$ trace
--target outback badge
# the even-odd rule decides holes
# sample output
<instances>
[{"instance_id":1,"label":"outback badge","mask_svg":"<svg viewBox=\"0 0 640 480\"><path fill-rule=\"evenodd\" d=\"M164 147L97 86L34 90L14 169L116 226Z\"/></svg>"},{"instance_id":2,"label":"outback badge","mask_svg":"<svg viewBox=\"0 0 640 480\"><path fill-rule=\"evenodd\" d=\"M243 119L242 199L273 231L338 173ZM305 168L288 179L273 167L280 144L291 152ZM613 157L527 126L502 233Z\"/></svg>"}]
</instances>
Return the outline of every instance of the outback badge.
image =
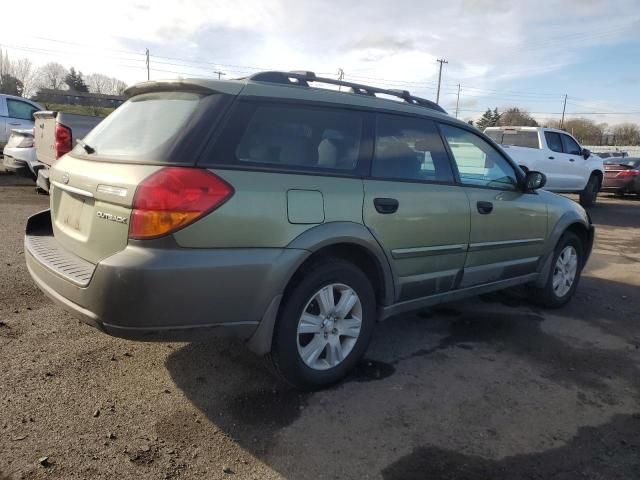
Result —
<instances>
[{"instance_id":1,"label":"outback badge","mask_svg":"<svg viewBox=\"0 0 640 480\"><path fill-rule=\"evenodd\" d=\"M98 218L123 224L128 224L128 217L125 217L111 214L100 211L97 211L97 216Z\"/></svg>"}]
</instances>

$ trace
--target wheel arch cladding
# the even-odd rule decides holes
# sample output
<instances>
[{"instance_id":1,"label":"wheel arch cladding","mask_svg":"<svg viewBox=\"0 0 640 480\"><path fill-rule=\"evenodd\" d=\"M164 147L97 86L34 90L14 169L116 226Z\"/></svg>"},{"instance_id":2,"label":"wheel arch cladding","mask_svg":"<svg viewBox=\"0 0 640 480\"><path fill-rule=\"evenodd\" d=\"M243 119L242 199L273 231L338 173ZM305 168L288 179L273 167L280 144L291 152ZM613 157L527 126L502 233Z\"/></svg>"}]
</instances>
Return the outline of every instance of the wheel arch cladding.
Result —
<instances>
[{"instance_id":1,"label":"wheel arch cladding","mask_svg":"<svg viewBox=\"0 0 640 480\"><path fill-rule=\"evenodd\" d=\"M275 323L281 306L281 301L286 295L287 290L295 277L318 261L328 258L339 258L353 263L363 270L372 283L378 304L387 305L393 303L394 295L394 287L393 278L390 266L382 249L373 236L363 225L350 222L335 222L316 226L306 231L291 242L286 248L306 250L309 254L289 272L283 291L283 295L279 295L272 303L265 313L256 331L248 343L249 348L257 354L265 354L270 351Z\"/></svg>"},{"instance_id":2,"label":"wheel arch cladding","mask_svg":"<svg viewBox=\"0 0 640 480\"><path fill-rule=\"evenodd\" d=\"M394 302L394 285L392 272L389 262L380 245L366 227L360 224L351 222L333 222L316 226L306 231L300 235L289 244L288 248L304 249L311 252L310 256L302 263L290 277L290 279L319 259L329 257L340 258L353 263L364 271L370 280L376 294L377 304L388 305Z\"/></svg>"},{"instance_id":3,"label":"wheel arch cladding","mask_svg":"<svg viewBox=\"0 0 640 480\"><path fill-rule=\"evenodd\" d=\"M540 264L539 272L539 276L536 282L536 286L543 286L551 268L551 264L556 245L562 236L567 232L571 232L577 235L582 242L584 249L584 263L590 254L593 242L593 231L589 222L583 218L576 212L571 211L565 213L556 223L548 238L547 249Z\"/></svg>"}]
</instances>

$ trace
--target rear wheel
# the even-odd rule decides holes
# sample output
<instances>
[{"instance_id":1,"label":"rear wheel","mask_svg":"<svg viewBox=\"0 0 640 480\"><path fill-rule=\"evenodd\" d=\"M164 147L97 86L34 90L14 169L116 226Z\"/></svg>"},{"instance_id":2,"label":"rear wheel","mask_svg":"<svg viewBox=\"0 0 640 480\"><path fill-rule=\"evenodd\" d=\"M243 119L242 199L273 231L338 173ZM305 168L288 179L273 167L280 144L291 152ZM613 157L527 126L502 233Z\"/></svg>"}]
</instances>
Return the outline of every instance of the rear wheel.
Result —
<instances>
[{"instance_id":1,"label":"rear wheel","mask_svg":"<svg viewBox=\"0 0 640 480\"><path fill-rule=\"evenodd\" d=\"M584 190L580 194L580 204L584 207L589 207L593 206L596 202L597 196L600 186L600 178L596 175L592 174L587 183Z\"/></svg>"},{"instance_id":2,"label":"rear wheel","mask_svg":"<svg viewBox=\"0 0 640 480\"><path fill-rule=\"evenodd\" d=\"M567 232L561 238L555 248L552 262L552 266L544 286L533 290L533 298L546 307L555 308L563 306L571 299L576 290L584 263L584 251L581 240L573 233Z\"/></svg>"},{"instance_id":3,"label":"rear wheel","mask_svg":"<svg viewBox=\"0 0 640 480\"><path fill-rule=\"evenodd\" d=\"M270 359L276 372L287 382L300 389L316 389L328 386L344 378L362 357L369 343L375 322L376 306L373 288L364 273L354 265L342 260L332 259L306 270L304 274L293 279L294 285L285 297L275 329Z\"/></svg>"}]
</instances>

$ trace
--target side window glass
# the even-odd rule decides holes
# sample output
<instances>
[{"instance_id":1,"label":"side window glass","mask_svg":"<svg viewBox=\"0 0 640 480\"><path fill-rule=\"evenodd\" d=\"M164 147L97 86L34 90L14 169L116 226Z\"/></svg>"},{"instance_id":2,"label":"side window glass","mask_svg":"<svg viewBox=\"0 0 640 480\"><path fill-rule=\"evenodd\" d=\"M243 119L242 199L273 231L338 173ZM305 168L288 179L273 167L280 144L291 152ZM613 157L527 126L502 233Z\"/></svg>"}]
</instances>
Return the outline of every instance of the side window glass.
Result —
<instances>
[{"instance_id":1,"label":"side window glass","mask_svg":"<svg viewBox=\"0 0 640 480\"><path fill-rule=\"evenodd\" d=\"M259 105L255 107L248 105L236 112L240 119L231 120L231 124L242 124L246 125L233 154L234 163L246 163L301 168L352 171L356 169L360 148L363 125L362 116L357 112L302 106L281 106Z\"/></svg>"},{"instance_id":2,"label":"side window glass","mask_svg":"<svg viewBox=\"0 0 640 480\"><path fill-rule=\"evenodd\" d=\"M559 133L555 132L545 132L545 136L547 144L550 150L561 153L563 152L562 143Z\"/></svg>"},{"instance_id":3,"label":"side window glass","mask_svg":"<svg viewBox=\"0 0 640 480\"><path fill-rule=\"evenodd\" d=\"M441 130L452 152L459 174L461 183L467 185L497 188L508 190L515 190L517 186L517 176L513 167L503 156L482 138L464 129L447 125L441 123Z\"/></svg>"},{"instance_id":4,"label":"side window glass","mask_svg":"<svg viewBox=\"0 0 640 480\"><path fill-rule=\"evenodd\" d=\"M33 120L32 115L33 112L37 111L31 104L21 101L7 98L8 117L26 120Z\"/></svg>"},{"instance_id":5,"label":"side window glass","mask_svg":"<svg viewBox=\"0 0 640 480\"><path fill-rule=\"evenodd\" d=\"M425 180L445 182L453 182L453 176L450 164L441 138L434 122L430 120L395 115L377 114L375 148L372 169L372 176L379 178L394 178L410 180Z\"/></svg>"},{"instance_id":6,"label":"side window glass","mask_svg":"<svg viewBox=\"0 0 640 480\"><path fill-rule=\"evenodd\" d=\"M582 152L580 147L571 137L567 136L569 135L561 134L564 151L565 153L573 155L581 155Z\"/></svg>"}]
</instances>

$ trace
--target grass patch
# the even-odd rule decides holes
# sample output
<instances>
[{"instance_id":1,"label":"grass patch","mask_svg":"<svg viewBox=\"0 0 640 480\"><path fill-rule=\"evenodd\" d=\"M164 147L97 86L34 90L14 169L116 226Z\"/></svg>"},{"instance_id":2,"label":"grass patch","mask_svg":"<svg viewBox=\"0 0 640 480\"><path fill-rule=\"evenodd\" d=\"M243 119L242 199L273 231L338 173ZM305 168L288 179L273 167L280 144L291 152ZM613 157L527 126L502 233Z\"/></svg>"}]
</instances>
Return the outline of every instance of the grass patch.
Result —
<instances>
[{"instance_id":1,"label":"grass patch","mask_svg":"<svg viewBox=\"0 0 640 480\"><path fill-rule=\"evenodd\" d=\"M113 112L114 108L100 107L77 105L73 105L49 103L44 103L44 106L47 110L56 111L67 113L77 114L93 116L105 117Z\"/></svg>"}]
</instances>

